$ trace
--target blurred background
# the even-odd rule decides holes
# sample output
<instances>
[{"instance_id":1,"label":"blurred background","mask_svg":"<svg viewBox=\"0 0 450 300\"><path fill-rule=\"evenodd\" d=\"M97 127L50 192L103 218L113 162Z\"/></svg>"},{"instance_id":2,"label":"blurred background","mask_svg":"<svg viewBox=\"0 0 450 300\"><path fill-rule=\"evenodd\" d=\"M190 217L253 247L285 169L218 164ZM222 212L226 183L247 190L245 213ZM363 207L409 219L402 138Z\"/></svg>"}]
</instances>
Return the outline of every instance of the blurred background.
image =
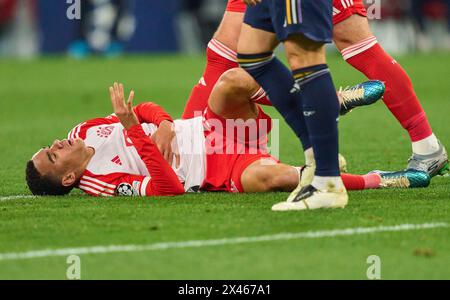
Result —
<instances>
[{"instance_id":1,"label":"blurred background","mask_svg":"<svg viewBox=\"0 0 450 300\"><path fill-rule=\"evenodd\" d=\"M192 54L202 53L207 42L211 37L221 18L227 1L223 0L58 0L0 0L0 56L26 58L51 54L66 54L76 58L83 58L92 55L113 57L126 53L142 53L153 52L166 53L174 52ZM387 50L395 54L417 51L425 52L432 51L450 51L450 0L366 0L367 7L381 3L381 20L372 20L372 27L379 40Z\"/></svg>"}]
</instances>

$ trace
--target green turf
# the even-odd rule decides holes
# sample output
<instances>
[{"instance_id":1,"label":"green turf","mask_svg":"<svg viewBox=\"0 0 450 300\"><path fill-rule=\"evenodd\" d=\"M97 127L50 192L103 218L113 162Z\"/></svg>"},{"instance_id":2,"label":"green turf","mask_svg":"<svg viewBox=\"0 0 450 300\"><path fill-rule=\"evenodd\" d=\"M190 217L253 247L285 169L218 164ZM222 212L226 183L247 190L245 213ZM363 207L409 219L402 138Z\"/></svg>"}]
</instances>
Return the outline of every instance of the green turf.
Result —
<instances>
[{"instance_id":1,"label":"green turf","mask_svg":"<svg viewBox=\"0 0 450 300\"><path fill-rule=\"evenodd\" d=\"M286 198L287 194L280 193L239 195L215 194L188 195L173 198L143 199L118 198L111 200L89 198L77 193L65 198L22 199L0 202L0 253L104 245L149 244L153 243L255 236L280 233L391 225L410 223L449 222L450 178L435 178L429 188L417 190L387 190L351 192L349 206L343 210L329 210L295 213L274 213L270 211L271 205ZM142 252L81 255L82 279L114 278L179 279L366 279L366 258L373 254L380 256L382 279L410 279L429 278L450 279L450 229L437 229L314 239L304 239L209 247L177 249ZM82 120L111 113L107 87L113 80L120 80L128 87L136 90L138 101L150 100L161 104L174 116L179 116L192 86L198 81L204 65L203 57L150 56L146 57L128 57L115 60L98 60L74 61L63 58L48 58L32 62L0 61L0 112L2 161L0 171L0 196L28 194L24 180L24 164L39 147L50 144L54 138L65 137L69 129ZM410 153L409 138L381 102L371 107L360 109L341 119L340 127L341 151L347 158L351 172L364 173L373 169L402 169ZM450 131L448 117L450 109L450 54L432 54L397 58L410 74L435 132L445 144L450 147ZM67 266L65 256L0 262L0 279L46 278L65 279ZM287 163L301 165L302 159L295 136L282 123L281 130L281 159ZM362 76L347 65L338 57L331 57L330 62L336 85L350 85L362 80ZM274 118L279 116L269 109Z\"/></svg>"}]
</instances>

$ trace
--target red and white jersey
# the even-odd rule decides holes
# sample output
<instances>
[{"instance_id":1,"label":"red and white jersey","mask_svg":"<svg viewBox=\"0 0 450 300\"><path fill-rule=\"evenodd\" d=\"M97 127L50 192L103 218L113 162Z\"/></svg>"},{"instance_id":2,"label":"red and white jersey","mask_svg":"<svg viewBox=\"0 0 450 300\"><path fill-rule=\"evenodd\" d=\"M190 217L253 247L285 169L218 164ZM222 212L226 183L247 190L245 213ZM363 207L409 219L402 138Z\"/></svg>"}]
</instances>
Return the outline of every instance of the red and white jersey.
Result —
<instances>
[{"instance_id":1,"label":"red and white jersey","mask_svg":"<svg viewBox=\"0 0 450 300\"><path fill-rule=\"evenodd\" d=\"M95 149L95 153L88 165L85 172L81 178L78 187L88 194L98 196L112 196L116 195L127 196L149 196L150 184L152 178L148 166L142 157L145 153L140 153L124 128L116 116L112 115L105 118L95 119L79 124L68 135L68 139L79 138L83 139L86 145ZM174 159L173 170L186 191L195 186L201 186L205 176L205 156L202 117L193 119L174 121L174 129L176 133L176 143L180 153L180 166L176 168ZM150 137L159 128L153 123L140 123L145 136ZM150 190L154 191L155 187Z\"/></svg>"}]
</instances>

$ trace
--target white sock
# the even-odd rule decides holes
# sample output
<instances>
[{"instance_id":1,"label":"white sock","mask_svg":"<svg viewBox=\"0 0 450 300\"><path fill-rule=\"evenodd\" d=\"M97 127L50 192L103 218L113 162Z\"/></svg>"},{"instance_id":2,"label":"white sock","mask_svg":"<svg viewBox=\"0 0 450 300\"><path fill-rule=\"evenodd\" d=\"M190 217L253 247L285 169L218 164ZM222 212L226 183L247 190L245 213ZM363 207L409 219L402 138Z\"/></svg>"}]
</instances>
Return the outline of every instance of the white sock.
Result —
<instances>
[{"instance_id":1,"label":"white sock","mask_svg":"<svg viewBox=\"0 0 450 300\"><path fill-rule=\"evenodd\" d=\"M315 176L312 182L312 186L319 190L324 191L332 189L336 189L338 190L343 188L343 182L340 176L334 177L329 177Z\"/></svg>"},{"instance_id":2,"label":"white sock","mask_svg":"<svg viewBox=\"0 0 450 300\"><path fill-rule=\"evenodd\" d=\"M412 148L414 153L420 155L429 155L435 153L439 150L439 144L437 139L435 135L433 134L428 137L419 141L415 142L412 143Z\"/></svg>"},{"instance_id":3,"label":"white sock","mask_svg":"<svg viewBox=\"0 0 450 300\"><path fill-rule=\"evenodd\" d=\"M316 162L315 161L314 155L313 148L311 147L304 151L305 159L305 164L308 165L312 165Z\"/></svg>"}]
</instances>

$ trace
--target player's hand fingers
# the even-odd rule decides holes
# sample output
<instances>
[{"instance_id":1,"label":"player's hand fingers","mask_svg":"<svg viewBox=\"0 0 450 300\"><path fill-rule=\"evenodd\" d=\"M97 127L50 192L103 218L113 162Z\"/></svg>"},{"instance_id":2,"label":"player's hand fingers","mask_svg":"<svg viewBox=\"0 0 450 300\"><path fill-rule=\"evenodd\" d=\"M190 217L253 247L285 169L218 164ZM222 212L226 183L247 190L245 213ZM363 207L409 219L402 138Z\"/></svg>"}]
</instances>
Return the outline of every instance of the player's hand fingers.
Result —
<instances>
[{"instance_id":1,"label":"player's hand fingers","mask_svg":"<svg viewBox=\"0 0 450 300\"><path fill-rule=\"evenodd\" d=\"M120 83L119 86L119 95L120 99L124 102L125 100L124 93L124 89L123 84Z\"/></svg>"},{"instance_id":2,"label":"player's hand fingers","mask_svg":"<svg viewBox=\"0 0 450 300\"><path fill-rule=\"evenodd\" d=\"M113 89L114 97L114 101L115 109L117 109L117 84L118 83L114 82L112 87Z\"/></svg>"},{"instance_id":3,"label":"player's hand fingers","mask_svg":"<svg viewBox=\"0 0 450 300\"><path fill-rule=\"evenodd\" d=\"M119 95L118 88L119 90L118 83L116 82L114 82L114 92L116 97L116 101Z\"/></svg>"},{"instance_id":4,"label":"player's hand fingers","mask_svg":"<svg viewBox=\"0 0 450 300\"><path fill-rule=\"evenodd\" d=\"M164 159L171 165L172 165L173 159L173 153L171 147L171 145L164 142L164 139L161 140L159 135L155 133L151 138L157 146Z\"/></svg>"},{"instance_id":5,"label":"player's hand fingers","mask_svg":"<svg viewBox=\"0 0 450 300\"><path fill-rule=\"evenodd\" d=\"M133 103L134 95L134 91L132 90L129 95L127 103L128 111L130 114L132 111Z\"/></svg>"},{"instance_id":6,"label":"player's hand fingers","mask_svg":"<svg viewBox=\"0 0 450 300\"><path fill-rule=\"evenodd\" d=\"M167 144L161 143L159 143L158 146L159 149L164 158L168 163L170 159L170 150L167 146Z\"/></svg>"},{"instance_id":7,"label":"player's hand fingers","mask_svg":"<svg viewBox=\"0 0 450 300\"><path fill-rule=\"evenodd\" d=\"M167 153L167 160L170 166L172 166L173 160L173 153L171 149L170 145L169 145Z\"/></svg>"},{"instance_id":8,"label":"player's hand fingers","mask_svg":"<svg viewBox=\"0 0 450 300\"><path fill-rule=\"evenodd\" d=\"M110 88L111 98L112 96L111 100L113 105L114 112L117 113L120 109L120 105L118 99L117 94L115 90L115 88L114 86Z\"/></svg>"},{"instance_id":9,"label":"player's hand fingers","mask_svg":"<svg viewBox=\"0 0 450 300\"><path fill-rule=\"evenodd\" d=\"M109 86L109 90L111 102L114 110L115 110L116 107L115 102L115 98L114 89L112 86L110 88Z\"/></svg>"}]
</instances>

